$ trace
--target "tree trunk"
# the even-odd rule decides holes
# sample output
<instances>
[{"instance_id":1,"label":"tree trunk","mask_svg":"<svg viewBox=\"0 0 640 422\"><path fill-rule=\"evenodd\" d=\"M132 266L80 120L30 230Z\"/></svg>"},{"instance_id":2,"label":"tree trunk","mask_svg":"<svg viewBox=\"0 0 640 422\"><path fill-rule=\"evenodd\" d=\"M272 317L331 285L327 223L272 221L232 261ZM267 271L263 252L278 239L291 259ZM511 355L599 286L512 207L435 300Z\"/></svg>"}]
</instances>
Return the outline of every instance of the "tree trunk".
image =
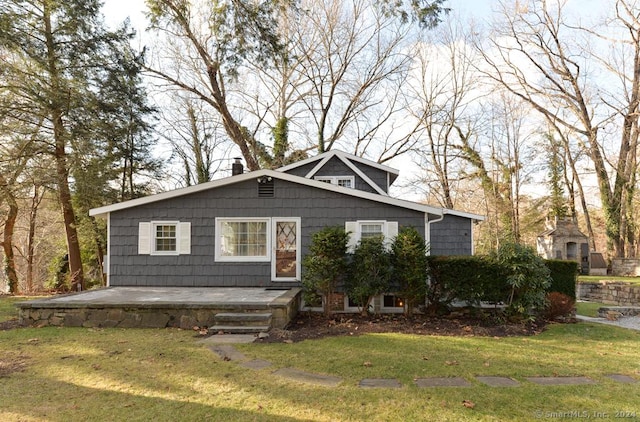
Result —
<instances>
[{"instance_id":1,"label":"tree trunk","mask_svg":"<svg viewBox=\"0 0 640 422\"><path fill-rule=\"evenodd\" d=\"M43 196L40 196L39 187L36 183L34 186L34 191L29 216L29 226L27 242L27 257L26 280L26 290L30 293L34 291L33 283L35 252L35 235L37 216L38 209Z\"/></svg>"},{"instance_id":2,"label":"tree trunk","mask_svg":"<svg viewBox=\"0 0 640 422\"><path fill-rule=\"evenodd\" d=\"M53 36L49 4L44 1L43 6L43 17L45 28L45 34L47 50L47 60L51 91L54 97L50 104L50 111L54 140L54 157L56 165L56 180L58 187L58 196L62 209L69 259L71 290L84 290L84 278L79 241L76 226L76 222L69 183L69 172L67 164L65 133L63 118L63 107L59 97L65 94L61 87L59 72L57 66L57 58Z\"/></svg>"},{"instance_id":3,"label":"tree trunk","mask_svg":"<svg viewBox=\"0 0 640 422\"><path fill-rule=\"evenodd\" d=\"M15 262L13 250L13 235L18 212L18 207L14 198L7 198L9 201L9 211L6 218L4 227L3 240L2 244L5 257L4 270L8 280L9 293L14 294L19 293L19 289L17 272L15 266Z\"/></svg>"}]
</instances>

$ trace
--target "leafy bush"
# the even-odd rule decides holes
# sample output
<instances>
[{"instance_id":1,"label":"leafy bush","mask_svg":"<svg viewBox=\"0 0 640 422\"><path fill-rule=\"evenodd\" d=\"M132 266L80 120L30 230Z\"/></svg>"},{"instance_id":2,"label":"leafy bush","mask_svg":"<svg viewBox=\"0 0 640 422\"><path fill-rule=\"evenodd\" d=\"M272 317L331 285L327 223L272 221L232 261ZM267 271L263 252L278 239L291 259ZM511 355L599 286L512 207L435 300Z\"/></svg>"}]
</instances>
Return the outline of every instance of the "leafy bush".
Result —
<instances>
[{"instance_id":1,"label":"leafy bush","mask_svg":"<svg viewBox=\"0 0 640 422\"><path fill-rule=\"evenodd\" d=\"M546 265L544 259L539 256L533 248L524 245L513 243L507 243L500 246L497 251L492 254L492 258L502 267L506 274L505 282L509 291L508 308L510 312L519 316L527 316L534 310L543 310L545 305L545 297L547 290L551 284L550 270Z\"/></svg>"},{"instance_id":2,"label":"leafy bush","mask_svg":"<svg viewBox=\"0 0 640 422\"><path fill-rule=\"evenodd\" d=\"M559 292L564 294L575 300L576 296L575 288L579 271L579 267L578 263L574 261L558 260L546 260L545 262L550 271L551 279L551 284L548 290L550 292Z\"/></svg>"},{"instance_id":3,"label":"leafy bush","mask_svg":"<svg viewBox=\"0 0 640 422\"><path fill-rule=\"evenodd\" d=\"M398 295L404 299L406 304L405 312L410 317L413 313L414 308L425 301L427 285L426 246L423 238L415 228L411 227L407 227L401 229L391 245L391 264L393 268L393 281L398 284L397 291Z\"/></svg>"},{"instance_id":4,"label":"leafy bush","mask_svg":"<svg viewBox=\"0 0 640 422\"><path fill-rule=\"evenodd\" d=\"M342 227L335 227L326 227L312 235L311 243L308 254L304 257L302 262L304 270L302 277L302 281L305 297L311 300L314 294L320 294L324 300L324 311L327 316L331 313L331 299L339 283L343 278L347 267L346 260L346 254L349 235Z\"/></svg>"},{"instance_id":5,"label":"leafy bush","mask_svg":"<svg viewBox=\"0 0 640 422\"><path fill-rule=\"evenodd\" d=\"M345 285L346 294L361 308L363 314L366 314L370 303L373 297L385 292L389 289L389 283L391 275L391 257L384 244L384 238L381 236L362 239L356 247L349 265L349 273Z\"/></svg>"},{"instance_id":6,"label":"leafy bush","mask_svg":"<svg viewBox=\"0 0 640 422\"><path fill-rule=\"evenodd\" d=\"M562 317L570 316L574 313L575 307L575 300L568 296L562 293L553 291L546 295L547 304L545 310L544 315L547 320L553 320Z\"/></svg>"}]
</instances>

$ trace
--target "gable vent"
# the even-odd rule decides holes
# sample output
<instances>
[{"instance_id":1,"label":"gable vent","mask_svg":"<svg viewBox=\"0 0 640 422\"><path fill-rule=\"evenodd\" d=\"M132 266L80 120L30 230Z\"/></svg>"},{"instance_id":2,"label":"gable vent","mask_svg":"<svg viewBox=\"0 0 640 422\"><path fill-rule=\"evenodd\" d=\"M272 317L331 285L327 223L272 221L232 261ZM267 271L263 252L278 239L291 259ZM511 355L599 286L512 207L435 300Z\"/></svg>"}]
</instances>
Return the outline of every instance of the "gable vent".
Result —
<instances>
[{"instance_id":1,"label":"gable vent","mask_svg":"<svg viewBox=\"0 0 640 422\"><path fill-rule=\"evenodd\" d=\"M258 179L258 197L263 198L270 197L274 197L274 180L270 177L262 177Z\"/></svg>"}]
</instances>

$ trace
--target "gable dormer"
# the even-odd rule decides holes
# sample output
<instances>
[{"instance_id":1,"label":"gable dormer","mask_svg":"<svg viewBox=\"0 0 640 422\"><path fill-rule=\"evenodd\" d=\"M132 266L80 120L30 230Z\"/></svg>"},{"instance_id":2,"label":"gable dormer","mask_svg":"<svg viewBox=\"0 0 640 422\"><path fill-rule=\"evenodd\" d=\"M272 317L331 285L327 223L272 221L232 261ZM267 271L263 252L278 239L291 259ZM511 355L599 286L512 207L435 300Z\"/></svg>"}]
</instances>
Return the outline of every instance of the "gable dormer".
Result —
<instances>
[{"instance_id":1,"label":"gable dormer","mask_svg":"<svg viewBox=\"0 0 640 422\"><path fill-rule=\"evenodd\" d=\"M398 170L360 157L335 150L331 150L322 154L279 168L278 171L342 186L382 195L388 195L389 188L398 176Z\"/></svg>"}]
</instances>

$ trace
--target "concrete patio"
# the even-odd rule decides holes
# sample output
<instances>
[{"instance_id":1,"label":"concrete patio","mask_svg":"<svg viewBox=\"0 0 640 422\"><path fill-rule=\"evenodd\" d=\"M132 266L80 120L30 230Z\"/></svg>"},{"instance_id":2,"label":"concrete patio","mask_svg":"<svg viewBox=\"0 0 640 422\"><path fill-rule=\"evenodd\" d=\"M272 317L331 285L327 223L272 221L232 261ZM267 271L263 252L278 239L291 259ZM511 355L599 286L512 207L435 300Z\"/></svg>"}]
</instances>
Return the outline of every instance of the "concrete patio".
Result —
<instances>
[{"instance_id":1,"label":"concrete patio","mask_svg":"<svg viewBox=\"0 0 640 422\"><path fill-rule=\"evenodd\" d=\"M94 327L151 328L177 327L181 328L206 327L211 330L240 333L247 333L263 331L273 328L282 328L297 314L300 288L282 289L254 288L121 287L106 288L18 303L21 324L28 326L71 326Z\"/></svg>"}]
</instances>

